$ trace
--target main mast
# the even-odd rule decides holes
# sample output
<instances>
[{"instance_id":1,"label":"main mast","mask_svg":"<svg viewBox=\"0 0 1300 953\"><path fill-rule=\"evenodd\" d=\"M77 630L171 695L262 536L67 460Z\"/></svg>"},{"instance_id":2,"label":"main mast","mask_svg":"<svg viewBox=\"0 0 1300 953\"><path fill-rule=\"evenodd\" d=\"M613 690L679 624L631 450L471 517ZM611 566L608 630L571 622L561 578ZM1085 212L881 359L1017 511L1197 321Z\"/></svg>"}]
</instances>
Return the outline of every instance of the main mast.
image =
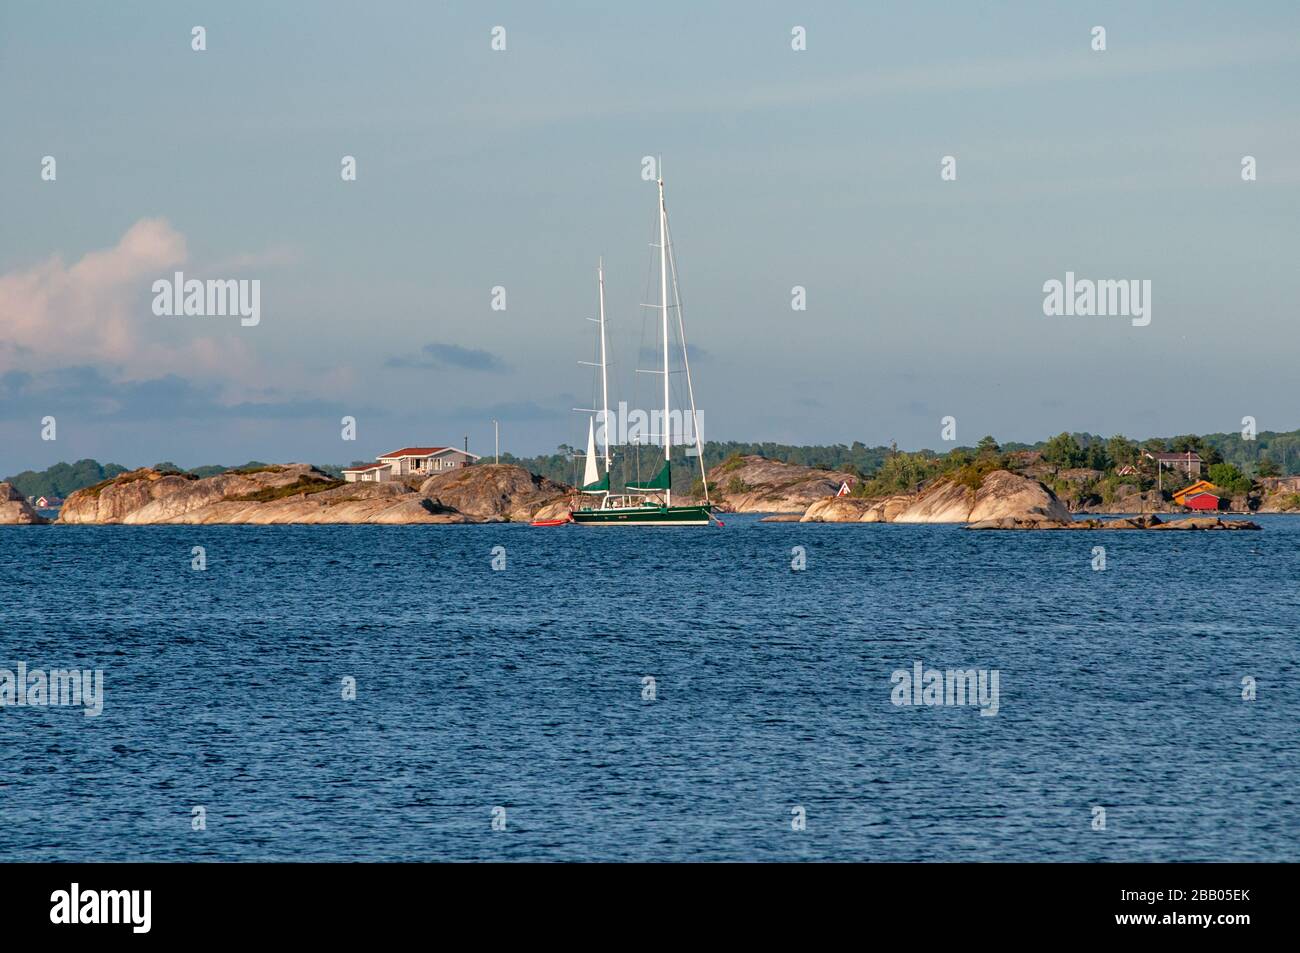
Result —
<instances>
[{"instance_id":1,"label":"main mast","mask_svg":"<svg viewBox=\"0 0 1300 953\"><path fill-rule=\"evenodd\" d=\"M607 367L603 265L603 256L598 262L599 308L600 338L603 411L602 422L604 438L604 456L605 472L608 476L610 469L609 434L609 411L607 377Z\"/></svg>"},{"instance_id":2,"label":"main mast","mask_svg":"<svg viewBox=\"0 0 1300 953\"><path fill-rule=\"evenodd\" d=\"M669 486L665 491L665 505L671 505L671 472L670 468L671 454L670 394L668 301L668 266L666 212L664 197L664 183L662 175L662 162L660 161L660 175L658 181L659 203L659 228L661 260L661 309L663 344L663 358L664 404L662 425L663 431L665 458L665 470L670 476Z\"/></svg>"}]
</instances>

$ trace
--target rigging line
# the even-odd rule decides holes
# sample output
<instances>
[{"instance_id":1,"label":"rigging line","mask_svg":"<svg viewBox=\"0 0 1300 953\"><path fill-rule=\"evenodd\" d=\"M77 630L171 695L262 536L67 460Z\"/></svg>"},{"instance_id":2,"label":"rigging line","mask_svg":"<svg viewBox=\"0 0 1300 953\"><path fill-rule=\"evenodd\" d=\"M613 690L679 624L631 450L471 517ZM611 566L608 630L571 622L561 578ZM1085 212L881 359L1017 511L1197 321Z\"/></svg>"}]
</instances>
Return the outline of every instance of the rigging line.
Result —
<instances>
[{"instance_id":1,"label":"rigging line","mask_svg":"<svg viewBox=\"0 0 1300 953\"><path fill-rule=\"evenodd\" d=\"M651 296L651 291L655 283L656 273L656 256L652 254L647 257L643 273L643 301ZM639 440L632 444L634 448L630 454L632 466L625 469L625 480L629 468L635 475L635 481L639 483L643 479L641 465L642 459L641 448L648 445ZM650 322L648 314L641 310L641 328L638 355L647 352L647 339ZM651 241L646 244L653 246L658 233L660 209L657 202L649 227ZM640 377L638 373L632 373L633 406L641 406ZM656 322L655 344L658 344L658 331Z\"/></svg>"},{"instance_id":2,"label":"rigging line","mask_svg":"<svg viewBox=\"0 0 1300 953\"><path fill-rule=\"evenodd\" d=\"M708 482L704 459L703 440L693 390L693 382L690 373L688 348L684 328L684 321L678 284L678 271L673 244L670 237L666 241L668 248L668 257L671 267L673 291L676 304L684 365L692 413L692 423L700 465L701 478L706 504L709 502ZM665 208L664 213L666 235L670 236L671 232Z\"/></svg>"}]
</instances>

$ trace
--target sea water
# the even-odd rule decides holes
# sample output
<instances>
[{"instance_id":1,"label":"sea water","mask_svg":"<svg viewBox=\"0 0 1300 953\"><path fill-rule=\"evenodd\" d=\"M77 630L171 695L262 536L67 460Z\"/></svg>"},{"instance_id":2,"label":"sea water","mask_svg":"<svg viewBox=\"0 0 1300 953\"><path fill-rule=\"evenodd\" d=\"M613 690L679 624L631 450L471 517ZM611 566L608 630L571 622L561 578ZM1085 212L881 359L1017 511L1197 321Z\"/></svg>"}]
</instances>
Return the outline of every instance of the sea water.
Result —
<instances>
[{"instance_id":1,"label":"sea water","mask_svg":"<svg viewBox=\"0 0 1300 953\"><path fill-rule=\"evenodd\" d=\"M1262 533L974 532L953 526L759 524L754 517L726 516L726 528L462 526L0 527L0 669L102 671L102 712L89 718L76 705L4 705L0 717L0 860L1026 860L1131 861L1300 860L1300 517L1259 517ZM897 672L997 672L997 712L977 704L899 704Z\"/></svg>"}]
</instances>

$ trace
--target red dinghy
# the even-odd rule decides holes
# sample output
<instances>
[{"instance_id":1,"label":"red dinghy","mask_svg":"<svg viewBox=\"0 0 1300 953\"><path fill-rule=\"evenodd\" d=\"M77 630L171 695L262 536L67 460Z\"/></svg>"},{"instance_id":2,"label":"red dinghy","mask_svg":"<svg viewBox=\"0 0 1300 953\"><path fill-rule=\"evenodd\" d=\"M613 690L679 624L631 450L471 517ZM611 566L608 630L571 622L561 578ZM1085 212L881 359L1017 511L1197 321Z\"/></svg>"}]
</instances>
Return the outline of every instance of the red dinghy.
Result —
<instances>
[{"instance_id":1,"label":"red dinghy","mask_svg":"<svg viewBox=\"0 0 1300 953\"><path fill-rule=\"evenodd\" d=\"M571 516L567 515L563 517L551 519L533 520L530 525L538 527L560 526L572 522Z\"/></svg>"}]
</instances>

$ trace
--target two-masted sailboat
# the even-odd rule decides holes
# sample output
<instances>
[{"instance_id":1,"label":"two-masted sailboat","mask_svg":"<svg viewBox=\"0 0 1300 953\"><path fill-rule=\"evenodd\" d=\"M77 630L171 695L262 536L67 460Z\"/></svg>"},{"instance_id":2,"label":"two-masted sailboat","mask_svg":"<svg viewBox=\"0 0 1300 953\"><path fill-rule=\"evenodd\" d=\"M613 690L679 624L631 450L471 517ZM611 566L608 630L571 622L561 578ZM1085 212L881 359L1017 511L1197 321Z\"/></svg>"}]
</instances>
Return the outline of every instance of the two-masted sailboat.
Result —
<instances>
[{"instance_id":1,"label":"two-masted sailboat","mask_svg":"<svg viewBox=\"0 0 1300 953\"><path fill-rule=\"evenodd\" d=\"M662 368L657 373L663 376L663 415L660 427L663 449L663 461L656 474L648 480L629 481L623 493L615 494L610 487L611 442L608 391L603 262L598 268L602 416L604 473L602 477L596 451L595 418L589 419L588 444L580 492L589 502L570 511L572 522L585 525L649 525L672 526L708 525L712 518L702 452L702 442L690 371L674 258L671 249L661 168L658 186L659 313L662 348ZM704 504L674 505L672 499L672 434L669 301L670 274L680 344L690 406L691 433L696 458L699 462L704 496Z\"/></svg>"}]
</instances>

